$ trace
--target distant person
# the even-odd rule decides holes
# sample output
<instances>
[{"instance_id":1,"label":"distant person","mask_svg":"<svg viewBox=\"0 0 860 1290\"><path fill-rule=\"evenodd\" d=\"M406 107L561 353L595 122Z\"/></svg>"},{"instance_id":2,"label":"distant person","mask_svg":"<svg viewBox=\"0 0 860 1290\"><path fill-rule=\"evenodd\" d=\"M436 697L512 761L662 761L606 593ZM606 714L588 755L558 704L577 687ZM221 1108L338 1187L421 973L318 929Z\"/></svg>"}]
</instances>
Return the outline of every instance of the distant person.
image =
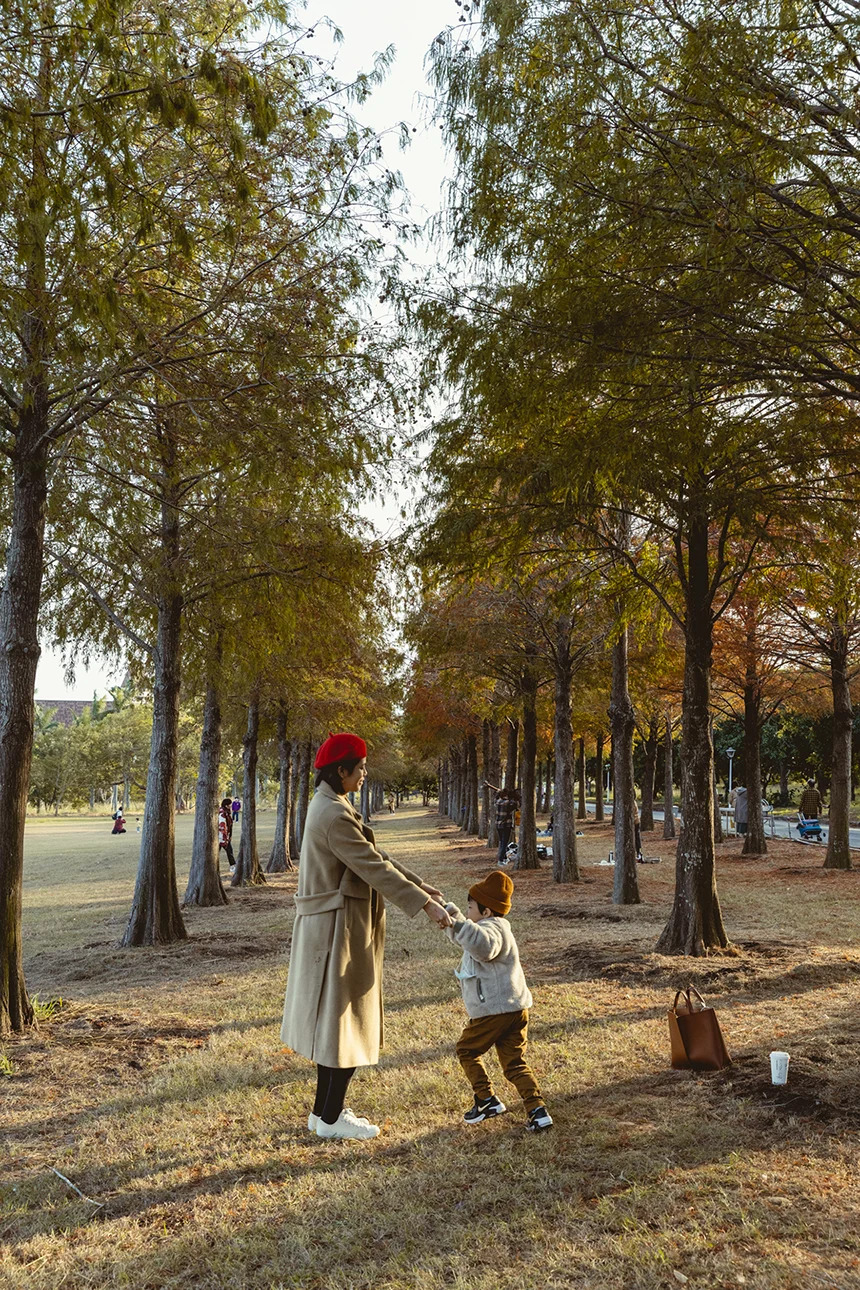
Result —
<instances>
[{"instance_id":1,"label":"distant person","mask_svg":"<svg viewBox=\"0 0 860 1290\"><path fill-rule=\"evenodd\" d=\"M395 798L392 793L388 798L388 808L390 813L394 813L395 809Z\"/></svg>"},{"instance_id":2,"label":"distant person","mask_svg":"<svg viewBox=\"0 0 860 1290\"><path fill-rule=\"evenodd\" d=\"M641 825L640 812L638 803L634 801L634 839L637 862L643 862L642 846L641 839Z\"/></svg>"},{"instance_id":3,"label":"distant person","mask_svg":"<svg viewBox=\"0 0 860 1290\"><path fill-rule=\"evenodd\" d=\"M813 779L809 779L801 797L799 809L804 818L810 820L818 820L823 798L816 787Z\"/></svg>"},{"instance_id":4,"label":"distant person","mask_svg":"<svg viewBox=\"0 0 860 1290\"><path fill-rule=\"evenodd\" d=\"M232 822L234 823L238 821L241 808L241 801L235 796L230 804L232 813Z\"/></svg>"},{"instance_id":5,"label":"distant person","mask_svg":"<svg viewBox=\"0 0 860 1290\"><path fill-rule=\"evenodd\" d=\"M235 859L232 846L233 815L232 811L234 803L228 798L224 798L221 803L218 819L219 855L221 850L225 852L231 871L235 868Z\"/></svg>"},{"instance_id":6,"label":"distant person","mask_svg":"<svg viewBox=\"0 0 860 1290\"><path fill-rule=\"evenodd\" d=\"M736 830L739 835L746 835L748 831L748 809L747 788L742 785L738 785L734 792L734 798L735 822Z\"/></svg>"},{"instance_id":7,"label":"distant person","mask_svg":"<svg viewBox=\"0 0 860 1290\"><path fill-rule=\"evenodd\" d=\"M114 824L112 830L112 835L123 834L127 832L125 825L126 822L122 810L119 810L114 817Z\"/></svg>"},{"instance_id":8,"label":"distant person","mask_svg":"<svg viewBox=\"0 0 860 1290\"><path fill-rule=\"evenodd\" d=\"M514 792L503 788L498 792L496 800L496 822L499 839L498 853L497 858L499 864L504 863L513 832L516 809L516 797Z\"/></svg>"}]
</instances>

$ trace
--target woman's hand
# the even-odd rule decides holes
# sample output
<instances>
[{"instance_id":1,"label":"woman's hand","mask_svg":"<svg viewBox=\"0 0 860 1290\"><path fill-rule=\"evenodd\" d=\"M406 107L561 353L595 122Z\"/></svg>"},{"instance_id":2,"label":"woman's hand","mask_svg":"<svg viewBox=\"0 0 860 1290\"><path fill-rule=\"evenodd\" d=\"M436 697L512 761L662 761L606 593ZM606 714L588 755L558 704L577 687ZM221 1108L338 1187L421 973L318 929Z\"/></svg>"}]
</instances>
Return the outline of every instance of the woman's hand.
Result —
<instances>
[{"instance_id":1,"label":"woman's hand","mask_svg":"<svg viewBox=\"0 0 860 1290\"><path fill-rule=\"evenodd\" d=\"M426 903L423 908L428 917L440 927L445 928L452 925L452 920L446 909L434 899L430 899Z\"/></svg>"},{"instance_id":2,"label":"woman's hand","mask_svg":"<svg viewBox=\"0 0 860 1290\"><path fill-rule=\"evenodd\" d=\"M425 882L420 883L421 889L436 901L440 903L444 903L444 899L443 894L440 890Z\"/></svg>"}]
</instances>

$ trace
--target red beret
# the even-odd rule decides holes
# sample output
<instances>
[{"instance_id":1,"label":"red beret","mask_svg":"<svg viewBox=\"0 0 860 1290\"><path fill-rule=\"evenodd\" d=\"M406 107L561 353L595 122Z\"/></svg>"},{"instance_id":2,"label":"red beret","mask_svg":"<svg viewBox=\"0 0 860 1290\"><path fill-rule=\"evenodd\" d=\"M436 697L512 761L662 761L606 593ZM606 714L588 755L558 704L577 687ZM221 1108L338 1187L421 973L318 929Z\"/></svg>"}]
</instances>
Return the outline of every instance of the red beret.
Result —
<instances>
[{"instance_id":1,"label":"red beret","mask_svg":"<svg viewBox=\"0 0 860 1290\"><path fill-rule=\"evenodd\" d=\"M367 756L367 745L359 736L347 732L337 733L331 733L318 750L314 765L317 770L351 757L362 758Z\"/></svg>"}]
</instances>

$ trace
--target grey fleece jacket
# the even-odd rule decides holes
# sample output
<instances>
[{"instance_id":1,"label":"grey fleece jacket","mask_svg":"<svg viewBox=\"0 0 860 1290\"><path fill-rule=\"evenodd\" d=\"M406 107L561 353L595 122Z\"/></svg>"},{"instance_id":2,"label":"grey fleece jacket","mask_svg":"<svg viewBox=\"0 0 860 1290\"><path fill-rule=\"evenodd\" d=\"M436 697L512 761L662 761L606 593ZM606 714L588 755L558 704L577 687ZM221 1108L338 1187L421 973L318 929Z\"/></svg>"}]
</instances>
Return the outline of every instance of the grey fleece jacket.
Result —
<instances>
[{"instance_id":1,"label":"grey fleece jacket","mask_svg":"<svg viewBox=\"0 0 860 1290\"><path fill-rule=\"evenodd\" d=\"M532 1007L533 1001L521 967L517 944L509 924L505 918L495 915L484 918L477 923L468 920L454 904L447 904L447 909L453 920L452 926L445 929L449 939L463 948L462 960L455 974L459 980L465 1008L470 1019L524 1010Z\"/></svg>"}]
</instances>

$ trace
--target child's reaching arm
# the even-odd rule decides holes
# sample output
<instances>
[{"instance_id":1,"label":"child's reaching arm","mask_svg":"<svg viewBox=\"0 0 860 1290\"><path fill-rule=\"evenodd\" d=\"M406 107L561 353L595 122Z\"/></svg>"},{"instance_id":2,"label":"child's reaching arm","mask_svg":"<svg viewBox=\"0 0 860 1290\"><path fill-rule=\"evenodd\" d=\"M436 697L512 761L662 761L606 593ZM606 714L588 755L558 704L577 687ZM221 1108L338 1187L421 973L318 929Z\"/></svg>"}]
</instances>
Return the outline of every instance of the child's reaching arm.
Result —
<instances>
[{"instance_id":1,"label":"child's reaching arm","mask_svg":"<svg viewBox=\"0 0 860 1290\"><path fill-rule=\"evenodd\" d=\"M503 947L503 937L500 929L493 919L489 919L476 923L466 919L460 910L453 904L447 904L446 908L453 921L451 927L446 929L446 933L452 941L458 944L475 959L481 961L490 961L498 955Z\"/></svg>"}]
</instances>

